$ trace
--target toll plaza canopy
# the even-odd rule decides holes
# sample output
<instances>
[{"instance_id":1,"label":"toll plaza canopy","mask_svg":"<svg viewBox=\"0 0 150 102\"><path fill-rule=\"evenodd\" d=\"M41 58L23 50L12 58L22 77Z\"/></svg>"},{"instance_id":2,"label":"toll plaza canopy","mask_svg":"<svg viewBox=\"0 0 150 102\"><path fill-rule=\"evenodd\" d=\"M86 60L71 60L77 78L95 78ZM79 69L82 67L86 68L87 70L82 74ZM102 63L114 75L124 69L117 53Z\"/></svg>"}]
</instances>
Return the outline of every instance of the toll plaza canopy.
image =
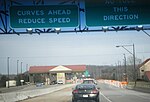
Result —
<instances>
[{"instance_id":1,"label":"toll plaza canopy","mask_svg":"<svg viewBox=\"0 0 150 102\"><path fill-rule=\"evenodd\" d=\"M61 66L58 66L48 71L52 73L53 72L71 72L73 70L66 67L59 65Z\"/></svg>"},{"instance_id":2,"label":"toll plaza canopy","mask_svg":"<svg viewBox=\"0 0 150 102\"><path fill-rule=\"evenodd\" d=\"M81 79L84 74L86 70L86 65L61 65L57 66L31 66L29 70L29 79L31 83L36 83L37 81L40 82L38 81L42 82L41 81L46 83L47 84L52 84L57 82L61 80L64 83L62 84L69 83L75 83L80 80L81 80Z\"/></svg>"},{"instance_id":3,"label":"toll plaza canopy","mask_svg":"<svg viewBox=\"0 0 150 102\"><path fill-rule=\"evenodd\" d=\"M35 73L47 73L55 71L75 71L76 72L81 71L85 71L86 69L86 65L63 65L59 66L31 66L29 70L29 72L30 74Z\"/></svg>"}]
</instances>

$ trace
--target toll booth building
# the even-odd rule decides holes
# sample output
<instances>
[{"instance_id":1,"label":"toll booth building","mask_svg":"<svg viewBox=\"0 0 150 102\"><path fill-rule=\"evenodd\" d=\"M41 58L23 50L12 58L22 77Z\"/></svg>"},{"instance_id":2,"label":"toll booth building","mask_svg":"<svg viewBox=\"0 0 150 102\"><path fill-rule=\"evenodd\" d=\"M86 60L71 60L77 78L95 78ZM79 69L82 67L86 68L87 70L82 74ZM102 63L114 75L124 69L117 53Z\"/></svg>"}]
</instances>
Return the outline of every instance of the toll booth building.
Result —
<instances>
[{"instance_id":1,"label":"toll booth building","mask_svg":"<svg viewBox=\"0 0 150 102\"><path fill-rule=\"evenodd\" d=\"M76 83L81 81L82 77L82 76L86 70L86 65L61 65L57 66L31 66L29 70L29 79L31 83L37 83L41 82L45 84L55 84L60 82L64 84L69 83Z\"/></svg>"}]
</instances>

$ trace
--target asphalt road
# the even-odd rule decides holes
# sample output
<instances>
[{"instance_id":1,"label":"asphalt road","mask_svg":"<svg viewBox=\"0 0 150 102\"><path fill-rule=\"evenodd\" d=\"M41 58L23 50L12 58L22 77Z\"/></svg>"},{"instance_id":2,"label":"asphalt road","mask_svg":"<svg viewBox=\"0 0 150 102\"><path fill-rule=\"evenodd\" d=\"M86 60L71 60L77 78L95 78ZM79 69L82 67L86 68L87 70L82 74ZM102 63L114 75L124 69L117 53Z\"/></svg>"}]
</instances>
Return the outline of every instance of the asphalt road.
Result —
<instances>
[{"instance_id":1,"label":"asphalt road","mask_svg":"<svg viewBox=\"0 0 150 102\"><path fill-rule=\"evenodd\" d=\"M100 84L101 90L101 94L102 102L150 102L150 93L145 93L132 90L125 89L119 88L117 88L113 86L105 84Z\"/></svg>"},{"instance_id":2,"label":"asphalt road","mask_svg":"<svg viewBox=\"0 0 150 102\"><path fill-rule=\"evenodd\" d=\"M101 102L150 102L150 94L148 93L144 93L136 91L124 89L118 88L115 87L110 85L100 83L102 84L99 85L101 89L99 90L101 90L100 99ZM70 87L71 88L66 88L62 90L55 92L53 92L53 93L41 96L26 100L22 101L23 102L72 102L71 99L72 95L71 94L72 88ZM85 102L89 102L89 101L83 101ZM93 102L91 100L90 102Z\"/></svg>"}]
</instances>

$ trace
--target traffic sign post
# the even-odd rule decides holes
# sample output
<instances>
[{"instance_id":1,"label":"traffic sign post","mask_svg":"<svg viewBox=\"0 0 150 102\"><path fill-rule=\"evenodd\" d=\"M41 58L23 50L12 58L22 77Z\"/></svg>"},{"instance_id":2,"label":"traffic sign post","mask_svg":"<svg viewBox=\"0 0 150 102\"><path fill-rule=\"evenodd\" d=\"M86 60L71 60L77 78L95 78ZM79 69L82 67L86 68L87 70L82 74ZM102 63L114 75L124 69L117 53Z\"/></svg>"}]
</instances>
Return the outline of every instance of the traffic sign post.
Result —
<instances>
[{"instance_id":1,"label":"traffic sign post","mask_svg":"<svg viewBox=\"0 0 150 102\"><path fill-rule=\"evenodd\" d=\"M10 24L12 28L37 28L54 27L77 27L78 25L78 7L75 5L45 5L43 6L14 6L10 7Z\"/></svg>"},{"instance_id":2,"label":"traffic sign post","mask_svg":"<svg viewBox=\"0 0 150 102\"><path fill-rule=\"evenodd\" d=\"M148 0L85 0L86 18L86 25L89 26L111 26L128 25L141 25L150 24L150 13L149 15L150 9L150 1Z\"/></svg>"}]
</instances>

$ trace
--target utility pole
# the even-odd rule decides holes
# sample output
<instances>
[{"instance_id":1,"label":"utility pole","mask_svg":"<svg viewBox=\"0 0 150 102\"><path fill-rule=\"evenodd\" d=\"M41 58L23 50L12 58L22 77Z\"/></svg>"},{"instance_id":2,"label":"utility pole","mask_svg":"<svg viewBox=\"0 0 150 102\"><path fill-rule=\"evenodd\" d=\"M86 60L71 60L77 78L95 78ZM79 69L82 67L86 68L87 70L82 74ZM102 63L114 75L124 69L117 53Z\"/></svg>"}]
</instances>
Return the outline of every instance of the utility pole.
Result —
<instances>
[{"instance_id":1,"label":"utility pole","mask_svg":"<svg viewBox=\"0 0 150 102\"><path fill-rule=\"evenodd\" d=\"M21 62L21 76L22 74L22 66L23 62Z\"/></svg>"},{"instance_id":2,"label":"utility pole","mask_svg":"<svg viewBox=\"0 0 150 102\"><path fill-rule=\"evenodd\" d=\"M28 73L28 64L26 64L26 70Z\"/></svg>"},{"instance_id":3,"label":"utility pole","mask_svg":"<svg viewBox=\"0 0 150 102\"><path fill-rule=\"evenodd\" d=\"M18 63L19 65L19 60L17 60L17 77L18 75L18 65L19 67Z\"/></svg>"},{"instance_id":4,"label":"utility pole","mask_svg":"<svg viewBox=\"0 0 150 102\"><path fill-rule=\"evenodd\" d=\"M123 76L125 80L126 82L127 80L127 73L126 60L126 55L124 54L123 53L124 57L124 76Z\"/></svg>"},{"instance_id":5,"label":"utility pole","mask_svg":"<svg viewBox=\"0 0 150 102\"><path fill-rule=\"evenodd\" d=\"M118 77L119 81L122 81L121 76L121 61L118 61Z\"/></svg>"}]
</instances>

